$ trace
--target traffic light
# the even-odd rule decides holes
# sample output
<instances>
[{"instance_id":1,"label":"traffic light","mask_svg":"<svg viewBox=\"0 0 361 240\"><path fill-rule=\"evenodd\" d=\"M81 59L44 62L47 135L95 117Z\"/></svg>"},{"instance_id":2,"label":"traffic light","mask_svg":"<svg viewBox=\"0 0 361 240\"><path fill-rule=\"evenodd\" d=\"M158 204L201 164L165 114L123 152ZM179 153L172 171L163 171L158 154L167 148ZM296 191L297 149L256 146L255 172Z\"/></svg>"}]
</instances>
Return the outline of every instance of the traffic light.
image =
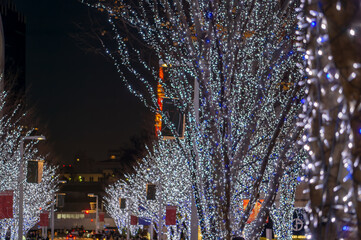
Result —
<instances>
[{"instance_id":1,"label":"traffic light","mask_svg":"<svg viewBox=\"0 0 361 240\"><path fill-rule=\"evenodd\" d=\"M56 195L56 206L59 208L63 208L65 203L65 193L60 193Z\"/></svg>"},{"instance_id":2,"label":"traffic light","mask_svg":"<svg viewBox=\"0 0 361 240\"><path fill-rule=\"evenodd\" d=\"M146 199L149 200L155 200L156 196L156 185L154 184L148 183L146 186Z\"/></svg>"},{"instance_id":3,"label":"traffic light","mask_svg":"<svg viewBox=\"0 0 361 240\"><path fill-rule=\"evenodd\" d=\"M90 213L90 210L85 210L81 211L84 213L84 218L87 218L88 219L92 217Z\"/></svg>"},{"instance_id":4,"label":"traffic light","mask_svg":"<svg viewBox=\"0 0 361 240\"><path fill-rule=\"evenodd\" d=\"M44 161L38 161L30 160L32 161L28 161L27 170L27 182L30 183L40 183L42 178L43 166Z\"/></svg>"},{"instance_id":5,"label":"traffic light","mask_svg":"<svg viewBox=\"0 0 361 240\"><path fill-rule=\"evenodd\" d=\"M181 105L180 104L179 100L175 99L167 98L163 98L163 110L162 108L163 114L167 117L167 121L171 124L172 127L171 129L170 126L171 125L163 124L162 123L162 127L161 131L163 139L174 139L175 137L172 131L172 128L174 128L175 132L178 137L183 138L184 136L185 121L185 117L183 113L181 113L177 106L177 105Z\"/></svg>"},{"instance_id":6,"label":"traffic light","mask_svg":"<svg viewBox=\"0 0 361 240\"><path fill-rule=\"evenodd\" d=\"M120 205L120 209L125 209L126 207L126 199L125 198L121 198L119 199Z\"/></svg>"}]
</instances>

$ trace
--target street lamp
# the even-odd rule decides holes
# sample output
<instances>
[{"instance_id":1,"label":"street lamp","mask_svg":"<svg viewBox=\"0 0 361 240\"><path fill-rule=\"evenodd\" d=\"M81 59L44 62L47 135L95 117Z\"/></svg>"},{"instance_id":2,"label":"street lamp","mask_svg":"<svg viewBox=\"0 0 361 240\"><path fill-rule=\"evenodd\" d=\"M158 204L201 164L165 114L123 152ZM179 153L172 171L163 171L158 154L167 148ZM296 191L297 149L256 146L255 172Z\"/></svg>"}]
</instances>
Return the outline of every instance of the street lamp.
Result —
<instances>
[{"instance_id":1,"label":"street lamp","mask_svg":"<svg viewBox=\"0 0 361 240\"><path fill-rule=\"evenodd\" d=\"M27 140L45 140L45 137L43 136L26 136L20 140L20 158L19 175L18 179L19 183L19 215L18 234L18 240L22 240L23 232L23 185L23 180L24 176L23 171L23 165L24 145L24 141Z\"/></svg>"},{"instance_id":2,"label":"street lamp","mask_svg":"<svg viewBox=\"0 0 361 240\"><path fill-rule=\"evenodd\" d=\"M96 214L95 227L96 225L95 233L98 233L98 195L93 194L95 193L90 193L89 192L88 197L96 197Z\"/></svg>"}]
</instances>

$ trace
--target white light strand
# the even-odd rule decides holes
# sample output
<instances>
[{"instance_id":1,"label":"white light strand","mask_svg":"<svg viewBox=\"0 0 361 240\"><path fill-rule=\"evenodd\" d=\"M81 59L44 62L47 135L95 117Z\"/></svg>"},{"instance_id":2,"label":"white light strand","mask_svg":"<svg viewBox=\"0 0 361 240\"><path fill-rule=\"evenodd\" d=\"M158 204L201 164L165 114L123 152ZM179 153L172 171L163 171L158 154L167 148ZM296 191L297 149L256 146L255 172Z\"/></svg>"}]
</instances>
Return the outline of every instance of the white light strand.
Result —
<instances>
[{"instance_id":1,"label":"white light strand","mask_svg":"<svg viewBox=\"0 0 361 240\"><path fill-rule=\"evenodd\" d=\"M295 143L301 127L296 127L299 112L302 108L304 81L301 74L303 44L295 34L297 17L301 9L294 1L282 8L277 0L237 1L226 1L215 3L207 1L165 1L139 1L139 7L130 2L123 0L115 2L100 1L93 6L108 14L113 33L113 43L106 45L109 55L113 58L120 76L130 91L138 97L153 111L159 110L154 87L159 80L158 71L158 60L168 65L168 80L162 83L166 97L177 98L180 103L178 107L186 116L186 126L185 139L181 141L175 140L184 153L191 178L191 183L196 199L203 239L225 238L243 233L249 238L258 237L261 233L268 213L278 208L272 197L278 193L281 197L279 205L277 234L290 238L290 229L290 213L301 165L304 159L304 154ZM145 50L134 49L119 18L128 24L136 39L149 48L157 59L153 65L139 55ZM260 213L252 224L246 223L254 205L260 198L266 200ZM193 109L194 80L199 82L199 109ZM134 88L139 85L144 86L148 93L141 92ZM251 200L248 208L244 209L243 202L246 198ZM199 120L195 117L199 111ZM288 168L280 169L284 165Z\"/></svg>"}]
</instances>

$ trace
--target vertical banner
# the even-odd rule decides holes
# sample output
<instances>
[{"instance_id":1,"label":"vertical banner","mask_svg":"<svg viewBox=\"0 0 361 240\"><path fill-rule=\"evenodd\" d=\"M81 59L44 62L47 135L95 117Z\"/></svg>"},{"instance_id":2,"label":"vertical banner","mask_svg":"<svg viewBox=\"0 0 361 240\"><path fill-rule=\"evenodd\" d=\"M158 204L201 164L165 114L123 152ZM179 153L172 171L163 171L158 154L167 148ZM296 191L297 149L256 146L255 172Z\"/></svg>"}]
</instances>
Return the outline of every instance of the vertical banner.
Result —
<instances>
[{"instance_id":1,"label":"vertical banner","mask_svg":"<svg viewBox=\"0 0 361 240\"><path fill-rule=\"evenodd\" d=\"M99 212L99 222L104 222L105 214L104 212Z\"/></svg>"},{"instance_id":2,"label":"vertical banner","mask_svg":"<svg viewBox=\"0 0 361 240\"><path fill-rule=\"evenodd\" d=\"M253 208L251 213L247 221L248 224L254 221L256 218L260 210L262 202L265 200L261 199L256 202L254 207ZM249 200L243 200L243 206L245 210L249 202Z\"/></svg>"},{"instance_id":3,"label":"vertical banner","mask_svg":"<svg viewBox=\"0 0 361 240\"><path fill-rule=\"evenodd\" d=\"M30 183L40 183L42 178L43 165L43 161L36 161L32 160L27 162L27 182Z\"/></svg>"},{"instance_id":4,"label":"vertical banner","mask_svg":"<svg viewBox=\"0 0 361 240\"><path fill-rule=\"evenodd\" d=\"M58 208L62 208L64 207L65 199L65 194L63 193L61 194L57 194L56 197L56 207Z\"/></svg>"},{"instance_id":5,"label":"vertical banner","mask_svg":"<svg viewBox=\"0 0 361 240\"><path fill-rule=\"evenodd\" d=\"M48 221L49 217L49 213L48 212L44 212L40 214L40 220L39 225L43 227L47 227L48 225L49 219Z\"/></svg>"},{"instance_id":6,"label":"vertical banner","mask_svg":"<svg viewBox=\"0 0 361 240\"><path fill-rule=\"evenodd\" d=\"M306 213L305 209L301 208L295 208L293 213L293 217L292 226L293 235L303 235L304 237L305 233L306 217L304 216L307 216Z\"/></svg>"},{"instance_id":7,"label":"vertical banner","mask_svg":"<svg viewBox=\"0 0 361 240\"><path fill-rule=\"evenodd\" d=\"M120 209L125 209L126 207L126 199L124 198L119 198Z\"/></svg>"},{"instance_id":8,"label":"vertical banner","mask_svg":"<svg viewBox=\"0 0 361 240\"><path fill-rule=\"evenodd\" d=\"M157 185L153 184L148 183L146 187L146 199L149 200L155 200L156 196L156 186Z\"/></svg>"},{"instance_id":9,"label":"vertical banner","mask_svg":"<svg viewBox=\"0 0 361 240\"><path fill-rule=\"evenodd\" d=\"M176 225L176 215L177 207L175 206L167 206L166 209L166 225Z\"/></svg>"},{"instance_id":10,"label":"vertical banner","mask_svg":"<svg viewBox=\"0 0 361 240\"><path fill-rule=\"evenodd\" d=\"M129 224L133 225L137 225L138 224L138 220L137 216L131 215L131 220L130 221L131 223Z\"/></svg>"},{"instance_id":11,"label":"vertical banner","mask_svg":"<svg viewBox=\"0 0 361 240\"><path fill-rule=\"evenodd\" d=\"M12 190L8 190L6 191L0 192L0 219L11 218L13 218L13 192Z\"/></svg>"}]
</instances>

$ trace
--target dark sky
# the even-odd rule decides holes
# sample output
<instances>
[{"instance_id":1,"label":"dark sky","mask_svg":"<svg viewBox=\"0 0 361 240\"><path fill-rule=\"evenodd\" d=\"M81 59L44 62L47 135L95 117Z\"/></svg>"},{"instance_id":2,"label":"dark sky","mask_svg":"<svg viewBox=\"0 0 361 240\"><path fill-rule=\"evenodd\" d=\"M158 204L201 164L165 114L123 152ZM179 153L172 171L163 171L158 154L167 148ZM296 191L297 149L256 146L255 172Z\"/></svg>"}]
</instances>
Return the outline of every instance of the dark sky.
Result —
<instances>
[{"instance_id":1,"label":"dark sky","mask_svg":"<svg viewBox=\"0 0 361 240\"><path fill-rule=\"evenodd\" d=\"M85 53L76 43L75 39L71 35L79 31L74 23L89 24L87 7L75 0L15 0L19 11L25 13L27 28L26 77L28 91L27 96L27 101L30 105L35 107L35 112L41 123L40 129L45 129L46 135L50 144L52 153L63 162L69 162L78 152L98 160L105 160L108 149L115 149L128 144L131 136L138 135L144 123L144 119L146 110L137 98L130 94L117 75L113 64L100 55Z\"/></svg>"}]
</instances>

